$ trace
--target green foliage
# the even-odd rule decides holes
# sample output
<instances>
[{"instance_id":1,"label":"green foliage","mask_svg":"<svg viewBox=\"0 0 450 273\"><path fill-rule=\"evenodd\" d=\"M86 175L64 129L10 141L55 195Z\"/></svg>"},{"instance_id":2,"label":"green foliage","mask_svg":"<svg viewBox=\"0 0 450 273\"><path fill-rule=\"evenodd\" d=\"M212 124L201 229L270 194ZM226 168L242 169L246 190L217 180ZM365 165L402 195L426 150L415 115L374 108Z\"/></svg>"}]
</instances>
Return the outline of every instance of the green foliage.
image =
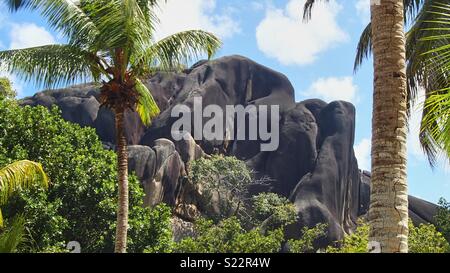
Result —
<instances>
[{"instance_id":1,"label":"green foliage","mask_svg":"<svg viewBox=\"0 0 450 273\"><path fill-rule=\"evenodd\" d=\"M243 161L241 161L234 157L226 157L219 155L215 155L210 158L202 158L191 163L189 170L189 179L193 184L201 189L202 193L202 207L206 208L209 217L213 219L217 222L223 219L240 213L244 208L244 204L249 185L253 182L251 173ZM216 205L219 207L214 207Z\"/></svg>"},{"instance_id":2,"label":"green foliage","mask_svg":"<svg viewBox=\"0 0 450 273\"><path fill-rule=\"evenodd\" d=\"M37 188L22 191L11 198L4 210L5 217L10 217L19 212L23 214L27 222L27 227L31 232L31 246L18 250L25 251L44 251L51 248L65 246L68 241L79 241L83 252L111 252L114 248L115 227L117 202L116 159L114 152L104 150L94 130L66 122L61 118L59 110L54 108L50 111L43 107L20 107L13 102L0 100L0 166L4 166L18 160L28 159L42 163L52 183L48 191ZM167 235L162 219L167 216L164 209L156 208L155 212L143 207L143 192L135 176L130 176L130 221L129 252L140 252L149 247L155 247L160 235ZM152 221L158 223L153 230Z\"/></svg>"},{"instance_id":3,"label":"green foliage","mask_svg":"<svg viewBox=\"0 0 450 273\"><path fill-rule=\"evenodd\" d=\"M315 248L314 247L314 242L318 239L326 235L327 224L319 224L312 228L304 227L302 230L302 237L299 239L292 239L288 240L289 248L291 253L309 253L314 252Z\"/></svg>"},{"instance_id":4,"label":"green foliage","mask_svg":"<svg viewBox=\"0 0 450 273\"><path fill-rule=\"evenodd\" d=\"M3 99L13 99L15 98L17 94L13 88L12 89L12 85L9 79L5 77L0 77L0 100Z\"/></svg>"},{"instance_id":5,"label":"green foliage","mask_svg":"<svg viewBox=\"0 0 450 273\"><path fill-rule=\"evenodd\" d=\"M409 222L409 235L408 239L409 251L411 253L445 253L450 251L450 246L441 233L437 230L435 226L431 224L421 224L417 227L413 225L411 219ZM325 251L329 253L366 253L369 240L369 225L359 220L359 225L354 233L346 236L345 237L342 242L339 242L338 247L329 246Z\"/></svg>"},{"instance_id":6,"label":"green foliage","mask_svg":"<svg viewBox=\"0 0 450 273\"><path fill-rule=\"evenodd\" d=\"M8 165L5 167L0 169L0 206L6 204L8 198L18 191L24 188L29 188L35 186L44 188L48 188L49 183L48 178L41 165L41 164L34 162L26 160L21 160ZM0 210L0 228L3 227L3 219L1 209Z\"/></svg>"},{"instance_id":7,"label":"green foliage","mask_svg":"<svg viewBox=\"0 0 450 273\"><path fill-rule=\"evenodd\" d=\"M173 240L171 217L172 215L171 208L165 204L159 204L150 210L150 214L146 211L141 211L142 215L141 217L136 217L130 220L130 225L139 228L129 229L129 235L133 242L135 252L141 252L143 247L147 253L170 253L173 248Z\"/></svg>"},{"instance_id":8,"label":"green foliage","mask_svg":"<svg viewBox=\"0 0 450 273\"><path fill-rule=\"evenodd\" d=\"M287 199L274 193L262 193L252 198L252 212L258 224L259 224L265 228L272 229L288 225L293 223L297 220L298 216L294 205Z\"/></svg>"},{"instance_id":9,"label":"green foliage","mask_svg":"<svg viewBox=\"0 0 450 273\"><path fill-rule=\"evenodd\" d=\"M222 221L215 226L212 221L203 219L198 220L195 226L195 232L196 236L186 238L175 244L174 252L189 253L268 253L279 252L284 238L283 229L277 229L263 234L259 228L248 231L244 229L239 221L235 216Z\"/></svg>"},{"instance_id":10,"label":"green foliage","mask_svg":"<svg viewBox=\"0 0 450 273\"><path fill-rule=\"evenodd\" d=\"M450 252L450 246L442 234L443 233L438 232L435 226L431 224L421 224L417 227L414 226L411 220L409 222L409 230L408 245L410 253L446 253Z\"/></svg>"},{"instance_id":11,"label":"green foliage","mask_svg":"<svg viewBox=\"0 0 450 273\"><path fill-rule=\"evenodd\" d=\"M450 202L448 202L443 198L442 197L439 201L439 206L437 214L435 217L438 230L441 231L444 236L449 243L450 243Z\"/></svg>"},{"instance_id":12,"label":"green foliage","mask_svg":"<svg viewBox=\"0 0 450 273\"><path fill-rule=\"evenodd\" d=\"M359 220L358 225L354 233L345 236L342 242L338 242L338 247L333 246L329 246L326 250L327 253L367 253L368 246L369 240L369 225L361 220Z\"/></svg>"},{"instance_id":13,"label":"green foliage","mask_svg":"<svg viewBox=\"0 0 450 273\"><path fill-rule=\"evenodd\" d=\"M11 253L16 252L18 246L24 241L25 237L25 219L21 216L16 216L12 221L10 225L4 230L0 230L0 253Z\"/></svg>"}]
</instances>

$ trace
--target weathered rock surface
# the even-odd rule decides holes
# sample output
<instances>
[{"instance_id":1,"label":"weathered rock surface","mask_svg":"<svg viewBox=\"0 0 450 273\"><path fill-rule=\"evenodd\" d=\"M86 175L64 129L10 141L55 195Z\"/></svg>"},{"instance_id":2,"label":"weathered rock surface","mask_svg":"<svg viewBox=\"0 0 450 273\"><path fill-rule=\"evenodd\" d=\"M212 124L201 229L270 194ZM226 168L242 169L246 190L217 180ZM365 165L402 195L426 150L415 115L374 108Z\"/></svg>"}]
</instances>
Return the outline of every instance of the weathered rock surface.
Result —
<instances>
[{"instance_id":1,"label":"weathered rock surface","mask_svg":"<svg viewBox=\"0 0 450 273\"><path fill-rule=\"evenodd\" d=\"M176 207L176 211L186 220L195 216L199 209L195 205L195 192L187 187L185 182L186 164L207 154L219 152L235 156L245 161L261 177L270 177L269 185L253 188L251 192L273 191L290 198L297 208L300 221L288 228L288 237L298 237L302 226L312 226L323 221L329 224L329 235L322 244L340 239L354 228L358 217L367 214L370 197L370 173L359 171L354 152L355 108L349 102L337 101L328 104L320 100L309 100L297 103L294 99L294 90L288 79L283 75L243 57L231 56L208 62L200 62L188 70L178 73L160 73L144 81L152 92L162 112L148 129L143 126L136 114L127 114L126 128L129 147L129 169L137 174L147 193L145 204L150 205L165 202ZM175 119L170 117L171 108L178 104L183 104L193 109L193 98L201 96L204 106L215 104L223 108L227 105L279 105L281 114L280 121L280 146L275 152L260 152L260 141L195 141L191 138L176 142L171 139L171 127ZM95 85L82 85L65 89L42 92L23 100L23 104L30 105L59 106L66 120L94 128L105 143L114 143L114 121L112 113L106 109L99 108L98 89ZM415 197L410 197L410 214L415 223L432 222L437 206ZM179 206L180 200L188 204Z\"/></svg>"}]
</instances>

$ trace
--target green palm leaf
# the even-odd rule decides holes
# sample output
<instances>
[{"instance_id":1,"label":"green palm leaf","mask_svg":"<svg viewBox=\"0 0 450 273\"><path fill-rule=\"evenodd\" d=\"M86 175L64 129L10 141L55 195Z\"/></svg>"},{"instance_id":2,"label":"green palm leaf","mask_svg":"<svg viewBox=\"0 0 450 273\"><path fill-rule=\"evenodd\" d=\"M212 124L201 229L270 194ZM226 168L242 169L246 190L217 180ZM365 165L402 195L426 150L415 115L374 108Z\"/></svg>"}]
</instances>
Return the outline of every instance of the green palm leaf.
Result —
<instances>
[{"instance_id":1,"label":"green palm leaf","mask_svg":"<svg viewBox=\"0 0 450 273\"><path fill-rule=\"evenodd\" d=\"M418 16L416 23L411 29L407 36L408 40L407 53L409 61L407 69L408 79L409 94L411 98L415 97L419 88L424 88L426 93L426 101L423 110L420 137L421 145L428 158L430 164L434 167L440 157L450 158L450 137L449 132L450 117L448 114L450 99L448 95L450 83L449 77L450 65L450 48L448 45L450 42L450 29L449 25L450 17L450 5L433 1L427 1Z\"/></svg>"},{"instance_id":2,"label":"green palm leaf","mask_svg":"<svg viewBox=\"0 0 450 273\"><path fill-rule=\"evenodd\" d=\"M41 165L41 164L34 162L26 160L21 160L23 161L18 161L6 166L0 170L0 206L6 203L8 198L21 189L28 188L35 185L45 188L48 188L49 180ZM0 210L0 227L3 226L3 219Z\"/></svg>"},{"instance_id":3,"label":"green palm leaf","mask_svg":"<svg viewBox=\"0 0 450 273\"><path fill-rule=\"evenodd\" d=\"M18 246L24 241L25 237L25 220L22 216L18 216L12 220L11 225L7 229L0 233L0 253L11 253L15 252Z\"/></svg>"},{"instance_id":4,"label":"green palm leaf","mask_svg":"<svg viewBox=\"0 0 450 273\"><path fill-rule=\"evenodd\" d=\"M182 65L189 65L194 60L205 54L210 58L214 55L221 46L221 42L217 37L210 33L199 30L191 30L174 34L157 42L147 49L144 54L135 58L132 63L133 67L140 67L148 69L157 67L163 70L172 70Z\"/></svg>"},{"instance_id":5,"label":"green palm leaf","mask_svg":"<svg viewBox=\"0 0 450 273\"><path fill-rule=\"evenodd\" d=\"M66 45L48 45L38 47L14 50L0 51L0 66L4 66L8 71L16 74L25 81L34 81L36 85L41 85L48 88L55 87L62 84L70 84L82 80L90 79L98 80L102 69L99 63L100 57L74 46Z\"/></svg>"},{"instance_id":6,"label":"green palm leaf","mask_svg":"<svg viewBox=\"0 0 450 273\"><path fill-rule=\"evenodd\" d=\"M143 83L138 79L136 79L136 84L135 88L139 95L138 101L136 109L144 125L148 126L151 124L151 120L159 114L160 110L153 97L151 93Z\"/></svg>"}]
</instances>

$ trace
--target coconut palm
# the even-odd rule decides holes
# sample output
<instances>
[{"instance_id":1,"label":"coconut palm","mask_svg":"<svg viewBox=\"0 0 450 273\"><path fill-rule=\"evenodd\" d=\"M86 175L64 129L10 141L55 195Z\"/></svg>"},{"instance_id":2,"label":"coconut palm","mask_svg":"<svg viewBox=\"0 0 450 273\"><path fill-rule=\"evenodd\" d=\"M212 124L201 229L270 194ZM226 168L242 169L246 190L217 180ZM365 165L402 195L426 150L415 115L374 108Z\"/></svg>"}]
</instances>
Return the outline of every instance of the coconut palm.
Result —
<instances>
[{"instance_id":1,"label":"coconut palm","mask_svg":"<svg viewBox=\"0 0 450 273\"><path fill-rule=\"evenodd\" d=\"M421 128L419 137L422 147L428 158L429 163L434 168L440 155L450 160L450 153L448 149L443 146L442 138L445 134L440 135L436 129L437 123L433 121L433 117L443 117L443 113L430 111L436 111L439 107L432 107L432 101L442 103L446 96L439 98L436 95L440 94L445 95L446 89L449 85L445 70L439 61L441 54L434 50L450 43L449 37L446 33L448 18L444 15L448 13L448 5L440 3L443 0L404 0L406 18L406 22L413 24L407 34L406 47L407 73L408 111L415 110L413 108L418 96L420 89L425 92L425 98L429 99L434 96L432 100L428 100L428 106L419 105L422 109L422 117ZM371 25L369 24L363 32L358 45L354 68L357 70L365 59L371 54L372 47L371 36Z\"/></svg>"},{"instance_id":2,"label":"coconut palm","mask_svg":"<svg viewBox=\"0 0 450 273\"><path fill-rule=\"evenodd\" d=\"M406 151L407 131L407 102L404 19L405 17L403 0L381 0L372 2L371 9L371 37L374 60L374 83L372 129L372 165L371 198L369 212L370 233L369 240L380 244L381 252L407 252L408 218L407 169L407 155ZM315 0L307 0L305 5L304 16L308 17Z\"/></svg>"},{"instance_id":3,"label":"coconut palm","mask_svg":"<svg viewBox=\"0 0 450 273\"><path fill-rule=\"evenodd\" d=\"M157 0L81 0L77 1L65 0L3 0L13 10L24 8L32 9L41 13L53 28L67 38L67 44L48 45L38 47L0 52L0 62L12 72L17 74L26 80L33 80L35 83L49 88L70 83L103 80L100 98L101 104L112 110L115 116L116 139L118 160L118 178L119 190L115 252L126 252L128 217L128 191L127 142L124 132L124 116L127 111L136 111L145 125L149 125L151 121L159 112L158 106L142 80L155 70L170 70L182 64L188 64L205 53L210 58L220 46L220 41L213 34L198 30L187 31L175 34L155 42L155 26L158 22L154 12Z\"/></svg>"},{"instance_id":4,"label":"coconut palm","mask_svg":"<svg viewBox=\"0 0 450 273\"><path fill-rule=\"evenodd\" d=\"M34 162L26 160L21 160L8 165L0 169L0 206L6 204L8 198L18 191L25 188L29 188L33 186L39 186L44 188L48 187L49 182L48 178L41 165L41 164ZM3 226L3 219L2 214L0 209L0 228L4 227Z\"/></svg>"}]
</instances>

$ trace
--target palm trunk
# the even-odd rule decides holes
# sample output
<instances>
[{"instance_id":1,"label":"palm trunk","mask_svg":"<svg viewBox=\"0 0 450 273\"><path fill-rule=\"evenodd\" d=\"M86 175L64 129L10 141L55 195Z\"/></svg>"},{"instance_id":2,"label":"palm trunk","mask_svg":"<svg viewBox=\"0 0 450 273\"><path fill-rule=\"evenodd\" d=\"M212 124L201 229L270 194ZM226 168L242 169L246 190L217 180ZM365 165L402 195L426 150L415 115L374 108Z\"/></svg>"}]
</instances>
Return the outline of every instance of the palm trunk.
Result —
<instances>
[{"instance_id":1,"label":"palm trunk","mask_svg":"<svg viewBox=\"0 0 450 273\"><path fill-rule=\"evenodd\" d=\"M115 253L125 253L127 246L128 211L128 165L127 144L126 139L124 133L124 111L116 111L115 116L115 122L117 138L118 171L118 202L117 223L116 232Z\"/></svg>"},{"instance_id":2,"label":"palm trunk","mask_svg":"<svg viewBox=\"0 0 450 273\"><path fill-rule=\"evenodd\" d=\"M408 252L408 205L407 182L407 151L406 147L407 135L407 107L404 22L403 0L382 0L371 5L373 49L374 61L374 85L372 135L372 172L371 199L369 213L370 232L369 241L381 244L381 252L388 253Z\"/></svg>"}]
</instances>

